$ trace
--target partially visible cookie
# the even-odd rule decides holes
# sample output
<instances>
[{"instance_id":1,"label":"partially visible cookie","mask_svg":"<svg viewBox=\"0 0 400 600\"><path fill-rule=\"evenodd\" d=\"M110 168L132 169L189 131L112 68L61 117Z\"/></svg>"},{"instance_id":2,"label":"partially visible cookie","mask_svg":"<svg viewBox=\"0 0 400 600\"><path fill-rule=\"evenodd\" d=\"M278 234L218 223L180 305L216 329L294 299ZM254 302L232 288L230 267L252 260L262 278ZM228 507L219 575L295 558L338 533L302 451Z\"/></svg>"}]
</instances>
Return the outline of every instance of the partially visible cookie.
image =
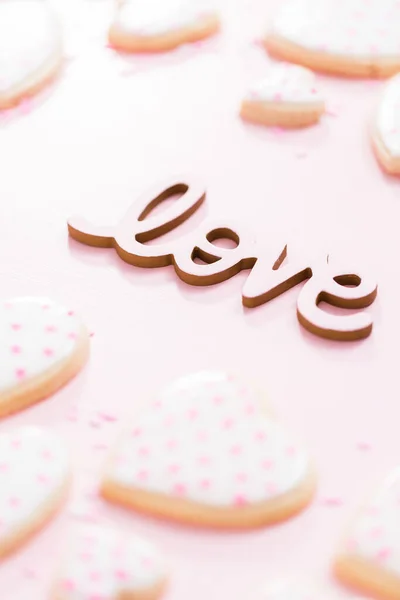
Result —
<instances>
[{"instance_id":1,"label":"partially visible cookie","mask_svg":"<svg viewBox=\"0 0 400 600\"><path fill-rule=\"evenodd\" d=\"M202 372L181 378L162 391L122 437L111 456L102 482L101 493L106 499L133 509L169 519L202 526L244 528L266 525L289 518L303 509L311 502L315 488L315 478L309 455L278 422L265 412L259 394L232 376L217 372Z\"/></svg>"},{"instance_id":2,"label":"partially visible cookie","mask_svg":"<svg viewBox=\"0 0 400 600\"><path fill-rule=\"evenodd\" d=\"M294 127L303 127L317 123L325 110L325 102L316 85L316 79L313 72L305 68L288 64L277 64L269 67L264 79L251 88L242 103L240 114L243 119L255 123L268 126Z\"/></svg>"},{"instance_id":3,"label":"partially visible cookie","mask_svg":"<svg viewBox=\"0 0 400 600\"><path fill-rule=\"evenodd\" d=\"M128 52L156 52L172 50L180 45L198 41L211 36L219 31L220 26L219 17L214 11L203 8L198 0L143 0L122 0L117 6L114 20L109 31L109 44L117 49Z\"/></svg>"},{"instance_id":4,"label":"partially visible cookie","mask_svg":"<svg viewBox=\"0 0 400 600\"><path fill-rule=\"evenodd\" d=\"M68 453L58 436L49 431L34 427L24 427L0 435L0 557L4 557L15 550L50 520L58 510L65 498L70 478L70 469Z\"/></svg>"},{"instance_id":5,"label":"partially visible cookie","mask_svg":"<svg viewBox=\"0 0 400 600\"><path fill-rule=\"evenodd\" d=\"M382 600L399 600L400 594L400 469L396 468L386 479L356 517L345 537L335 562L334 569L337 576L344 584L370 597Z\"/></svg>"},{"instance_id":6,"label":"partially visible cookie","mask_svg":"<svg viewBox=\"0 0 400 600\"><path fill-rule=\"evenodd\" d=\"M330 586L295 578L291 579L286 578L284 579L269 581L263 592L262 600L338 600L338 595Z\"/></svg>"},{"instance_id":7,"label":"partially visible cookie","mask_svg":"<svg viewBox=\"0 0 400 600\"><path fill-rule=\"evenodd\" d=\"M375 154L382 168L389 174L396 175L400 175L400 77L398 74L388 82L382 94L377 111L373 127L372 141Z\"/></svg>"},{"instance_id":8,"label":"partially visible cookie","mask_svg":"<svg viewBox=\"0 0 400 600\"><path fill-rule=\"evenodd\" d=\"M74 312L45 298L22 297L0 302L0 418L27 407L52 394L77 374L87 359L89 351L89 336L86 329Z\"/></svg>"},{"instance_id":9,"label":"partially visible cookie","mask_svg":"<svg viewBox=\"0 0 400 600\"><path fill-rule=\"evenodd\" d=\"M56 580L51 598L55 600L123 600L155 600L161 596L166 586L167 578L165 567L159 553L151 543L128 533L122 534L113 529L96 526L89 526L81 529L72 540Z\"/></svg>"},{"instance_id":10,"label":"partially visible cookie","mask_svg":"<svg viewBox=\"0 0 400 600\"><path fill-rule=\"evenodd\" d=\"M0 109L7 109L19 103L24 97L33 95L41 89L59 71L62 61L62 37L59 22L44 0L13 0L0 2Z\"/></svg>"}]
</instances>

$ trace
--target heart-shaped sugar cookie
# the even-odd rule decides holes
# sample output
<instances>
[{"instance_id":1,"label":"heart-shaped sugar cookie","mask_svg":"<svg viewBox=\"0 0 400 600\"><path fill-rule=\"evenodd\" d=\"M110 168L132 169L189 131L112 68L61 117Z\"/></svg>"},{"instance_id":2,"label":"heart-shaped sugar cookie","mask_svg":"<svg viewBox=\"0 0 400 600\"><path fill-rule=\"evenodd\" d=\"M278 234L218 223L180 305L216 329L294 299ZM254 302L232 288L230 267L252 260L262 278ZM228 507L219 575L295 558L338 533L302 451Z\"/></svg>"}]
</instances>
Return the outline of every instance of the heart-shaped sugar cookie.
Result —
<instances>
[{"instance_id":1,"label":"heart-shaped sugar cookie","mask_svg":"<svg viewBox=\"0 0 400 600\"><path fill-rule=\"evenodd\" d=\"M400 174L400 76L398 75L389 81L384 90L379 104L375 119L372 138L373 146L376 156L383 169L390 174Z\"/></svg>"},{"instance_id":2,"label":"heart-shaped sugar cookie","mask_svg":"<svg viewBox=\"0 0 400 600\"><path fill-rule=\"evenodd\" d=\"M55 75L61 65L62 53L62 42L59 24L44 0L13 0L0 3L0 109L8 108L18 103L24 96L33 94Z\"/></svg>"},{"instance_id":3,"label":"heart-shaped sugar cookie","mask_svg":"<svg viewBox=\"0 0 400 600\"><path fill-rule=\"evenodd\" d=\"M316 79L314 73L305 68L288 64L277 64L269 67L264 79L251 88L242 103L240 115L244 119L251 122L269 126L296 127L307 126L318 122L325 109L324 101L316 86Z\"/></svg>"},{"instance_id":4,"label":"heart-shaped sugar cookie","mask_svg":"<svg viewBox=\"0 0 400 600\"><path fill-rule=\"evenodd\" d=\"M222 373L205 372L183 378L165 389L122 437L110 459L102 486L102 494L109 500L160 516L201 525L228 527L247 527L263 525L287 518L304 508L311 500L315 483L307 454L276 421L263 412L259 395L233 378Z\"/></svg>"},{"instance_id":5,"label":"heart-shaped sugar cookie","mask_svg":"<svg viewBox=\"0 0 400 600\"><path fill-rule=\"evenodd\" d=\"M394 74L400 70L400 3L396 0L287 0L278 8L278 12L272 22L264 42L267 49L271 55L317 70L353 76L372 77L386 77Z\"/></svg>"},{"instance_id":6,"label":"heart-shaped sugar cookie","mask_svg":"<svg viewBox=\"0 0 400 600\"><path fill-rule=\"evenodd\" d=\"M170 50L182 44L198 41L211 36L219 30L219 18L213 11L203 7L200 0L122 0L117 8L114 21L109 31L109 41L112 46L118 49L129 52L153 52Z\"/></svg>"},{"instance_id":7,"label":"heart-shaped sugar cookie","mask_svg":"<svg viewBox=\"0 0 400 600\"><path fill-rule=\"evenodd\" d=\"M363 592L372 597L387 600L397 600L400 596L400 469L398 468L389 475L382 485L360 512L347 534L335 564L335 571L340 580L346 584Z\"/></svg>"},{"instance_id":8,"label":"heart-shaped sugar cookie","mask_svg":"<svg viewBox=\"0 0 400 600\"><path fill-rule=\"evenodd\" d=\"M74 312L45 298L27 298L13 299L0 303L0 417L4 416L22 409L53 393L76 374L87 359L89 347L89 338L88 333Z\"/></svg>"},{"instance_id":9,"label":"heart-shaped sugar cookie","mask_svg":"<svg viewBox=\"0 0 400 600\"><path fill-rule=\"evenodd\" d=\"M53 597L58 600L119 600L123 598L133 598L137 600L154 600L162 594L166 584L166 574L161 559L153 545L143 539L130 535L123 535L112 529L95 526L82 528L78 533L70 546L55 585Z\"/></svg>"},{"instance_id":10,"label":"heart-shaped sugar cookie","mask_svg":"<svg viewBox=\"0 0 400 600\"><path fill-rule=\"evenodd\" d=\"M65 496L70 477L68 454L58 436L48 431L33 427L24 427L8 433L0 434L0 557L9 554L46 523L58 509Z\"/></svg>"}]
</instances>

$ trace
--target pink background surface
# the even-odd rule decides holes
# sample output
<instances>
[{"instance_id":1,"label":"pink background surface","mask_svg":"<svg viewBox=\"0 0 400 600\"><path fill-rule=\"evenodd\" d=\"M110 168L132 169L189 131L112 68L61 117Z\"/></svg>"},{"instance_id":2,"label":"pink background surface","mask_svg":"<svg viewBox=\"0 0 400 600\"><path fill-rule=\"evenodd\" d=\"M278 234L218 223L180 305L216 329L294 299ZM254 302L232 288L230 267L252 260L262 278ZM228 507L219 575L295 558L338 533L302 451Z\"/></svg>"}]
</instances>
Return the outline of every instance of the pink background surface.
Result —
<instances>
[{"instance_id":1,"label":"pink background surface","mask_svg":"<svg viewBox=\"0 0 400 600\"><path fill-rule=\"evenodd\" d=\"M341 532L365 493L397 463L400 450L398 377L399 285L397 236L400 217L399 182L382 174L370 150L369 129L382 84L318 78L334 116L325 116L320 125L305 131L282 133L246 125L238 117L238 104L249 82L263 74L269 59L254 43L278 3L267 0L219 0L224 33L211 41L163 56L122 58L105 47L104 32L110 17L111 1L63 1L69 61L61 78L45 95L16 111L0 116L0 249L3 296L48 295L77 309L93 333L91 361L78 378L48 401L1 423L1 431L27 423L49 426L63 435L75 453L76 479L72 497L62 516L0 568L0 593L14 600L44 599L66 534L89 517L146 535L163 546L171 567L171 587L168 598L176 600L260 598L260 588L272 578L300 574L329 581L329 565ZM280 526L248 533L213 533L162 523L110 507L93 496L107 449L121 425L150 395L176 376L203 368L229 369L264 387L278 416L306 441L318 465L320 480L318 496L309 511ZM332 343L311 336L298 324L295 311L298 288L257 309L247 310L241 306L241 288L247 275L243 273L220 286L193 289L179 281L171 268L145 271L122 263L113 251L88 248L68 239L66 219L77 212L99 223L115 223L138 194L158 180L185 171L204 179L208 191L207 204L182 230L189 231L206 215L236 219L266 241L284 237L300 247L345 259L378 279L380 295L372 308L374 327L371 337L359 343ZM114 413L118 420L107 423L98 412ZM370 450L360 450L362 443L370 444ZM68 419L77 410L77 421Z\"/></svg>"}]
</instances>

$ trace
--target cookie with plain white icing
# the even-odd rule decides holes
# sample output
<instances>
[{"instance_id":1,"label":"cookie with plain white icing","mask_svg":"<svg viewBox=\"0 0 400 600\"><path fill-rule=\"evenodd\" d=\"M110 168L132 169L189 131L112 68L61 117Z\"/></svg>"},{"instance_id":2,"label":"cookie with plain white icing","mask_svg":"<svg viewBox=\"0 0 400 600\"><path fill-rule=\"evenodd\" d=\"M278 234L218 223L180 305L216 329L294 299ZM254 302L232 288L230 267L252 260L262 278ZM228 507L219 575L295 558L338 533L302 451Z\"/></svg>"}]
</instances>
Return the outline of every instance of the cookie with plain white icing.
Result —
<instances>
[{"instance_id":1,"label":"cookie with plain white icing","mask_svg":"<svg viewBox=\"0 0 400 600\"><path fill-rule=\"evenodd\" d=\"M177 380L157 396L151 406L141 414L131 428L124 433L110 457L100 491L106 499L137 510L173 520L205 526L241 528L267 525L290 517L307 506L314 494L315 480L308 454L277 421L264 411L259 394L233 377L220 372L201 372Z\"/></svg>"},{"instance_id":2,"label":"cookie with plain white icing","mask_svg":"<svg viewBox=\"0 0 400 600\"><path fill-rule=\"evenodd\" d=\"M334 566L335 572L339 579L348 586L362 592L371 597L386 600L398 600L400 596L400 471L398 467L390 474L359 513L347 533Z\"/></svg>"},{"instance_id":3,"label":"cookie with plain white icing","mask_svg":"<svg viewBox=\"0 0 400 600\"><path fill-rule=\"evenodd\" d=\"M62 36L58 20L43 0L14 0L0 3L0 110L12 107L25 97L33 95L37 92L51 79L55 76L61 67L63 51L62 46Z\"/></svg>"},{"instance_id":4,"label":"cookie with plain white icing","mask_svg":"<svg viewBox=\"0 0 400 600\"><path fill-rule=\"evenodd\" d=\"M53 589L51 598L55 600L91 600L95 598L103 600L119 600L123 598L139 600L155 600L161 596L166 586L167 576L163 561L156 548L148 541L131 534L122 534L113 529L96 526L88 526L80 529L71 540Z\"/></svg>"},{"instance_id":5,"label":"cookie with plain white icing","mask_svg":"<svg viewBox=\"0 0 400 600\"><path fill-rule=\"evenodd\" d=\"M68 453L58 436L49 431L34 427L23 427L0 435L0 557L10 554L49 521L57 511L65 498L70 478L70 469Z\"/></svg>"},{"instance_id":6,"label":"cookie with plain white icing","mask_svg":"<svg viewBox=\"0 0 400 600\"><path fill-rule=\"evenodd\" d=\"M80 370L87 359L89 350L89 336L86 329L74 312L45 298L23 297L0 302L0 418L27 407L52 394L70 380Z\"/></svg>"},{"instance_id":7,"label":"cookie with plain white icing","mask_svg":"<svg viewBox=\"0 0 400 600\"><path fill-rule=\"evenodd\" d=\"M286 0L278 9L277 13L270 23L269 29L264 39L264 44L270 55L320 71L354 77L387 77L394 74L400 70L400 5L398 0Z\"/></svg>"},{"instance_id":8,"label":"cookie with plain white icing","mask_svg":"<svg viewBox=\"0 0 400 600\"><path fill-rule=\"evenodd\" d=\"M242 103L240 114L243 119L250 122L268 126L295 127L302 127L311 125L318 122L325 109L324 100L316 86L316 79L314 73L306 68L286 63L270 66L264 79L251 87Z\"/></svg>"},{"instance_id":9,"label":"cookie with plain white icing","mask_svg":"<svg viewBox=\"0 0 400 600\"><path fill-rule=\"evenodd\" d=\"M122 0L117 6L114 20L109 30L109 42L112 47L127 52L155 52L171 50L183 44L199 41L211 36L218 32L220 27L219 18L216 13L202 7L199 0Z\"/></svg>"},{"instance_id":10,"label":"cookie with plain white icing","mask_svg":"<svg viewBox=\"0 0 400 600\"><path fill-rule=\"evenodd\" d=\"M400 76L398 75L389 81L384 90L378 106L373 127L372 140L373 148L376 156L380 164L385 171L390 174L396 175L400 174Z\"/></svg>"}]
</instances>

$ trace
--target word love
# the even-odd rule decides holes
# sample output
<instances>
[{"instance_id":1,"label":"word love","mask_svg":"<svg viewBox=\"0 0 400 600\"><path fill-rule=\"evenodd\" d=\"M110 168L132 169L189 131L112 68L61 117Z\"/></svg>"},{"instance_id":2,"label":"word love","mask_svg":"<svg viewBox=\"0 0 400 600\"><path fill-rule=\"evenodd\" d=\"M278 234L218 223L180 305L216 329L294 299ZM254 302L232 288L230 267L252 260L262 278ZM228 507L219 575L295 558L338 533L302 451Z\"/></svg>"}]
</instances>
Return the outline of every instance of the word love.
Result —
<instances>
[{"instance_id":1,"label":"word love","mask_svg":"<svg viewBox=\"0 0 400 600\"><path fill-rule=\"evenodd\" d=\"M175 241L157 245L145 245L148 241L153 240L173 230L192 216L205 200L205 189L200 183L186 178L169 182L151 189L132 205L117 227L97 227L80 217L71 218L68 223L69 233L74 239L87 245L105 248L114 248L123 261L139 267L161 267L173 265L179 278L190 285L212 285L223 282L243 270L251 270L242 291L243 306L252 308L267 302L306 280L298 298L297 309L298 320L307 330L321 337L339 340L353 340L367 337L372 329L372 318L365 311L344 315L328 314L319 306L320 302L347 309L362 309L372 304L377 294L376 284L352 270L332 267L326 255L315 260L305 259L289 260L287 243L282 243L273 248L265 248L255 241L250 233L242 231L240 236L236 225L232 223L224 224L208 220L193 232ZM165 200L179 194L180 198L170 205L159 215L151 215L152 210ZM221 238L231 240L237 245L233 248L222 248L212 243ZM195 259L200 259L204 264L198 264Z\"/></svg>"}]
</instances>

